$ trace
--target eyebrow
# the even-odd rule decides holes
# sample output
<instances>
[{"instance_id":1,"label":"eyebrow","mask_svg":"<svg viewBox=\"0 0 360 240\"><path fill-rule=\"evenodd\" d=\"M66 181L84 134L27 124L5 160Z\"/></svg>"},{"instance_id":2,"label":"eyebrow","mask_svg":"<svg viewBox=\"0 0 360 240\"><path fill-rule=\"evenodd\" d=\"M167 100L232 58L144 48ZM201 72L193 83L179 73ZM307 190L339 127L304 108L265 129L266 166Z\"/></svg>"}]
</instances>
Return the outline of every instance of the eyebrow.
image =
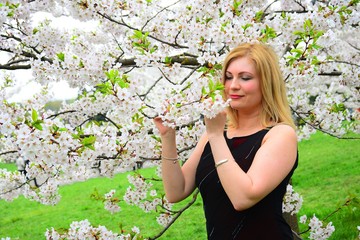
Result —
<instances>
[{"instance_id":1,"label":"eyebrow","mask_svg":"<svg viewBox=\"0 0 360 240\"><path fill-rule=\"evenodd\" d=\"M253 75L255 74L247 71L241 71L243 72L239 72L238 75L243 74L249 74ZM226 71L225 74L233 74L229 71Z\"/></svg>"}]
</instances>

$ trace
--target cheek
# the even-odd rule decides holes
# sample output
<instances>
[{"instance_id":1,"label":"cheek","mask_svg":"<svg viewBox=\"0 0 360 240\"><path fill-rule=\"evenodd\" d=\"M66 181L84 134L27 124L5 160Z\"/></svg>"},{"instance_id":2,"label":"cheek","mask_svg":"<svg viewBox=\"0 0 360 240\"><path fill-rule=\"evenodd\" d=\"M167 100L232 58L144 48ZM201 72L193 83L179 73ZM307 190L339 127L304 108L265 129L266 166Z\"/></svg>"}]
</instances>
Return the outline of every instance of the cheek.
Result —
<instances>
[{"instance_id":1,"label":"cheek","mask_svg":"<svg viewBox=\"0 0 360 240\"><path fill-rule=\"evenodd\" d=\"M230 81L225 81L224 84L224 90L225 94L228 94L230 89L231 84Z\"/></svg>"},{"instance_id":2,"label":"cheek","mask_svg":"<svg viewBox=\"0 0 360 240\"><path fill-rule=\"evenodd\" d=\"M245 82L242 86L243 90L249 93L254 92L260 91L259 90L259 86L258 82L254 81L249 81Z\"/></svg>"}]
</instances>

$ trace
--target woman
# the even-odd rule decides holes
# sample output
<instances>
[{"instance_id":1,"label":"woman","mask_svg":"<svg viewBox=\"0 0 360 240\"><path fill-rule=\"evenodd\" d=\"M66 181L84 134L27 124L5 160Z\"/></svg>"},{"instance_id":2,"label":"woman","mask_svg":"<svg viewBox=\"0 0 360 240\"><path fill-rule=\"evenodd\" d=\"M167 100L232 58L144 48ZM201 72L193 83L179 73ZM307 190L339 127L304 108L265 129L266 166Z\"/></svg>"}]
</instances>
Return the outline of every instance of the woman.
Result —
<instances>
[{"instance_id":1,"label":"woman","mask_svg":"<svg viewBox=\"0 0 360 240\"><path fill-rule=\"evenodd\" d=\"M205 119L206 131L200 139L191 155L182 167L177 163L177 156L175 136L175 130L164 126L160 118L156 118L154 122L160 133L162 141L162 176L167 199L171 202L178 202L190 195L197 186L203 199L208 239L243 239L247 240L256 239L292 239L292 232L289 226L282 217L282 202L286 187L297 165L297 138L287 98L283 79L278 64L276 54L268 47L260 43L252 44L246 43L238 46L227 55L223 65L222 80L225 87L223 96L227 99L231 99L229 108L224 112L211 119Z\"/></svg>"}]
</instances>

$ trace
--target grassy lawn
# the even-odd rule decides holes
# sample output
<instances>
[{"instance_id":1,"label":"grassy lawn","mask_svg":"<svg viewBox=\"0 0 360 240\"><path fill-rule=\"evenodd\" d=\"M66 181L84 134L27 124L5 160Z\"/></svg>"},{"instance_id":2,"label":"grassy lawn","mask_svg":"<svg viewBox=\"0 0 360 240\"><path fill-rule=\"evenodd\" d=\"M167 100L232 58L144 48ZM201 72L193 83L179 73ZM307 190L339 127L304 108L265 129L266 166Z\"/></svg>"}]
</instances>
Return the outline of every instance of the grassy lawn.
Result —
<instances>
[{"instance_id":1,"label":"grassy lawn","mask_svg":"<svg viewBox=\"0 0 360 240\"><path fill-rule=\"evenodd\" d=\"M61 187L60 192L62 197L60 203L55 206L45 206L25 199L21 197L10 203L0 200L0 238L8 236L14 239L44 239L44 232L52 227L56 229L68 228L71 222L88 219L93 226L103 225L116 232L120 232L121 226L124 231L130 231L133 226L138 226L145 237L153 237L163 229L155 220L158 213L145 213L136 207L129 207L123 202L119 203L123 211L113 215L105 210L102 202L90 198L91 194L97 191L102 195L113 189L117 191L116 195L121 198L128 185L127 174L117 174L114 178L100 178ZM299 145L299 166L293 178L294 189L302 195L304 201L303 206L298 216L306 214L309 218L315 213L318 218L323 219L344 203L348 197L352 195L360 199L360 167L360 140L340 140L318 133L309 140L302 141ZM177 220L160 239L206 239L205 226L201 200L199 197L197 202ZM360 223L360 204L352 201L349 206L345 207L338 212L330 216L327 220L332 222L336 229L331 239L338 239L355 240L359 233L356 228ZM153 169L145 169L141 172L147 177L153 177ZM0 164L0 168L5 167L15 170L14 165ZM187 203L186 202L176 205L177 210ZM300 225L300 230L305 230L306 226ZM161 183L158 183L157 188L161 188Z\"/></svg>"},{"instance_id":2,"label":"grassy lawn","mask_svg":"<svg viewBox=\"0 0 360 240\"><path fill-rule=\"evenodd\" d=\"M332 222L336 230L330 239L352 240L357 239L358 235L357 226L360 226L360 167L360 140L340 140L321 133L317 133L310 138L312 139L302 141L299 146L299 152L300 162L293 178L293 185L296 191L302 195L303 199L303 206L298 216L306 214L310 218L314 213L319 219L323 219L345 203L348 198L356 196L356 199L351 202L349 206L343 208L338 212L330 216L326 222ZM305 226L300 225L301 229L305 230Z\"/></svg>"},{"instance_id":3,"label":"grassy lawn","mask_svg":"<svg viewBox=\"0 0 360 240\"><path fill-rule=\"evenodd\" d=\"M100 201L92 199L91 195L97 191L101 196L112 189L116 189L116 195L121 199L129 184L127 180L128 173L116 175L114 178L98 178L61 187L60 191L61 197L60 203L55 206L45 206L21 197L10 203L4 201L0 201L1 216L0 221L0 238L8 236L14 239L45 239L44 234L46 230L52 227L56 229L64 229L69 228L70 222L88 219L93 226L102 225L115 232L126 231L130 231L133 226L137 226L146 237L151 237L156 235L163 229L156 221L157 213L146 213L137 207L130 207L123 200L120 204L122 210L113 215L104 209L104 204ZM203 217L201 199L198 199L191 211L185 211L178 221L165 233L161 239L187 239L194 235L198 239L205 239L205 221ZM141 171L146 177L154 177L154 169L145 169ZM183 207L187 201L177 205L176 209ZM0 167L9 167L13 169L13 165L6 165L2 164ZM162 188L161 183L157 183L157 188Z\"/></svg>"}]
</instances>

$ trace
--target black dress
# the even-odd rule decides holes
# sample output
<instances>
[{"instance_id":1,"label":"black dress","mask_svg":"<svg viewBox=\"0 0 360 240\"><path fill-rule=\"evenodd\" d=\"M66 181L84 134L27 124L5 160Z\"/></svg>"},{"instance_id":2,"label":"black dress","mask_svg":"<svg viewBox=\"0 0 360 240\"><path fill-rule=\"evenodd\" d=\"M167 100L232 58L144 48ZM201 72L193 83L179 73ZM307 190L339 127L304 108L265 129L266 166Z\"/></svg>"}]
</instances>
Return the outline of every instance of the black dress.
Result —
<instances>
[{"instance_id":1,"label":"black dress","mask_svg":"<svg viewBox=\"0 0 360 240\"><path fill-rule=\"evenodd\" d=\"M268 239L281 240L293 239L291 229L282 216L282 202L286 189L288 183L298 163L298 158L292 169L285 179L269 194L254 206L244 211L235 211L220 182L214 163L213 157L209 143L207 143L202 154L199 164L196 171L196 184L202 196L206 222L207 233L208 239L215 240L242 239L240 240L259 240ZM243 137L236 137L228 139L225 131L224 135L228 146L235 160L242 169L247 172L251 165L257 151L260 147L263 138L269 129L264 129L251 135Z\"/></svg>"}]
</instances>

